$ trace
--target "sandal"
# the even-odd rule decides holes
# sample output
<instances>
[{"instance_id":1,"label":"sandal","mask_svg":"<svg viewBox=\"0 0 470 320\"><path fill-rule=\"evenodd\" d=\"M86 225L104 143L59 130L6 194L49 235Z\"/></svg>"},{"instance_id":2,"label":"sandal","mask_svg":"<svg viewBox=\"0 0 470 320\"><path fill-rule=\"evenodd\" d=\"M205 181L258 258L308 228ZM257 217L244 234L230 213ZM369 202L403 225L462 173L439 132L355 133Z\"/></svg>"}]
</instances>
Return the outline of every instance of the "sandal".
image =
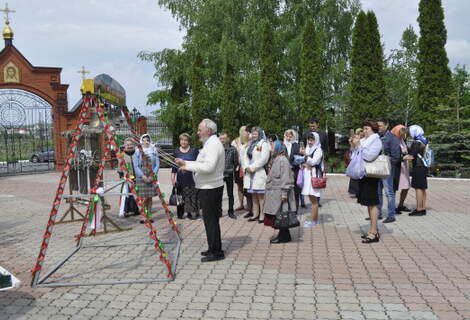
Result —
<instances>
[{"instance_id":1,"label":"sandal","mask_svg":"<svg viewBox=\"0 0 470 320\"><path fill-rule=\"evenodd\" d=\"M362 243L368 244L369 243L379 242L380 238L380 237L379 233L369 233L362 241ZM372 238L371 239L369 235L373 235L374 237Z\"/></svg>"}]
</instances>

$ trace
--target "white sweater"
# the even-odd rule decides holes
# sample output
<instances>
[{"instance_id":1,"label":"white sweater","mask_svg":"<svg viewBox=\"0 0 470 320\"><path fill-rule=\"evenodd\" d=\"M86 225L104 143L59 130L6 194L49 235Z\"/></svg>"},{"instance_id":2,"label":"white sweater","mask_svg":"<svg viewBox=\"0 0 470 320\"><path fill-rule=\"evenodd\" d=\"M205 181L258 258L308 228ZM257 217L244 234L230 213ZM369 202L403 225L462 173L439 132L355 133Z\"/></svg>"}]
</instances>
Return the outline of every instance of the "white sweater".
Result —
<instances>
[{"instance_id":1,"label":"white sweater","mask_svg":"<svg viewBox=\"0 0 470 320\"><path fill-rule=\"evenodd\" d=\"M204 144L203 148L200 151L196 161L186 161L186 169L194 173L195 184L197 189L214 189L224 185L223 176L224 178L225 158L225 152L222 144L216 135L212 135Z\"/></svg>"}]
</instances>

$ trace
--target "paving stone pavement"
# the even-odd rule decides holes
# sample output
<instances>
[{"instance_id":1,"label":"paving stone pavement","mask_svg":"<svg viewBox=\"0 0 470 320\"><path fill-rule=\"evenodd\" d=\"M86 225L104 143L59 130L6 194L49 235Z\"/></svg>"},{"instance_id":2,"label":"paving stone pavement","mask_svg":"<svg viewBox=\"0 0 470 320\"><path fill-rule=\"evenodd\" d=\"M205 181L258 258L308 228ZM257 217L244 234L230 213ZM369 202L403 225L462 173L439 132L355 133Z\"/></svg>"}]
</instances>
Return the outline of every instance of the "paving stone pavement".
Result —
<instances>
[{"instance_id":1,"label":"paving stone pavement","mask_svg":"<svg viewBox=\"0 0 470 320\"><path fill-rule=\"evenodd\" d=\"M199 252L206 249L205 235L202 221L178 220L184 238L175 281L165 283L148 283L50 288L30 288L31 270L35 262L59 178L59 173L0 177L0 264L18 276L24 283L19 290L0 292L0 319L381 319L470 319L470 181L430 180L428 216L422 217L398 216L397 222L385 225L380 222L381 242L369 246L361 243L360 233L367 230L366 213L346 192L348 180L342 176L330 176L320 212L322 224L310 229L298 228L292 232L294 241L287 244L269 245L269 238L275 233L271 229L239 217L236 221L224 216L221 220L223 243L227 259L212 263L201 263ZM54 274L51 280L65 282L131 279L148 279L164 277L164 269L150 246L127 246L121 247L82 249ZM112 206L111 215L120 225L133 228L129 231L97 236L86 240L88 244L147 242L147 232L136 216L125 219L116 218L117 197L106 199ZM50 248L47 253L45 269L49 268L74 247L73 236L79 232L81 222L55 225ZM157 229L162 239L173 240L159 204L155 203ZM171 189L168 169L160 173L162 189L168 193ZM411 191L406 205L413 207L414 195ZM116 180L113 172L107 171L110 180ZM304 208L302 219L309 213Z\"/></svg>"}]
</instances>

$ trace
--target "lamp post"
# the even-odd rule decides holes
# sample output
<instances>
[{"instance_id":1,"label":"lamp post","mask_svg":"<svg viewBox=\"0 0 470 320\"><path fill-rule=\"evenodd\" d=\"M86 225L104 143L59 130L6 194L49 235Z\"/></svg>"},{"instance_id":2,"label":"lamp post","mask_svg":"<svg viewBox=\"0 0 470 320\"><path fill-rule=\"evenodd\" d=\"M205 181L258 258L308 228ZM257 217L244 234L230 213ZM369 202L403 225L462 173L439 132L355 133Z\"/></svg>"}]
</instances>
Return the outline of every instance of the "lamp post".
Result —
<instances>
[{"instance_id":1,"label":"lamp post","mask_svg":"<svg viewBox=\"0 0 470 320\"><path fill-rule=\"evenodd\" d=\"M134 123L141 117L141 113L135 108L134 107L130 114L131 118Z\"/></svg>"}]
</instances>

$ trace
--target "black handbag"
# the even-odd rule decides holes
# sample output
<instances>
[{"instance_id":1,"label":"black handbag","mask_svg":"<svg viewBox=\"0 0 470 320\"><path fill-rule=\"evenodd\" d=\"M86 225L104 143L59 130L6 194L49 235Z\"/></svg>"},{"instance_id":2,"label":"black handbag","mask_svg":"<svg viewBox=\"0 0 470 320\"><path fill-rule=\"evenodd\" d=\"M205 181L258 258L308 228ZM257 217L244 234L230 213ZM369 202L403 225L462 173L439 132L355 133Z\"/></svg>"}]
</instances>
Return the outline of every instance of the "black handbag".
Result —
<instances>
[{"instance_id":1,"label":"black handbag","mask_svg":"<svg viewBox=\"0 0 470 320\"><path fill-rule=\"evenodd\" d=\"M300 223L297 217L297 212L291 210L290 203L288 200L283 200L280 207L275 219L274 225L274 229L285 229L297 227L301 224ZM289 209L285 212L283 208L286 201Z\"/></svg>"},{"instance_id":2,"label":"black handbag","mask_svg":"<svg viewBox=\"0 0 470 320\"><path fill-rule=\"evenodd\" d=\"M183 204L184 202L182 196L177 193L177 188L175 187L173 187L172 192L170 196L169 203L169 205L174 206L179 206Z\"/></svg>"}]
</instances>

